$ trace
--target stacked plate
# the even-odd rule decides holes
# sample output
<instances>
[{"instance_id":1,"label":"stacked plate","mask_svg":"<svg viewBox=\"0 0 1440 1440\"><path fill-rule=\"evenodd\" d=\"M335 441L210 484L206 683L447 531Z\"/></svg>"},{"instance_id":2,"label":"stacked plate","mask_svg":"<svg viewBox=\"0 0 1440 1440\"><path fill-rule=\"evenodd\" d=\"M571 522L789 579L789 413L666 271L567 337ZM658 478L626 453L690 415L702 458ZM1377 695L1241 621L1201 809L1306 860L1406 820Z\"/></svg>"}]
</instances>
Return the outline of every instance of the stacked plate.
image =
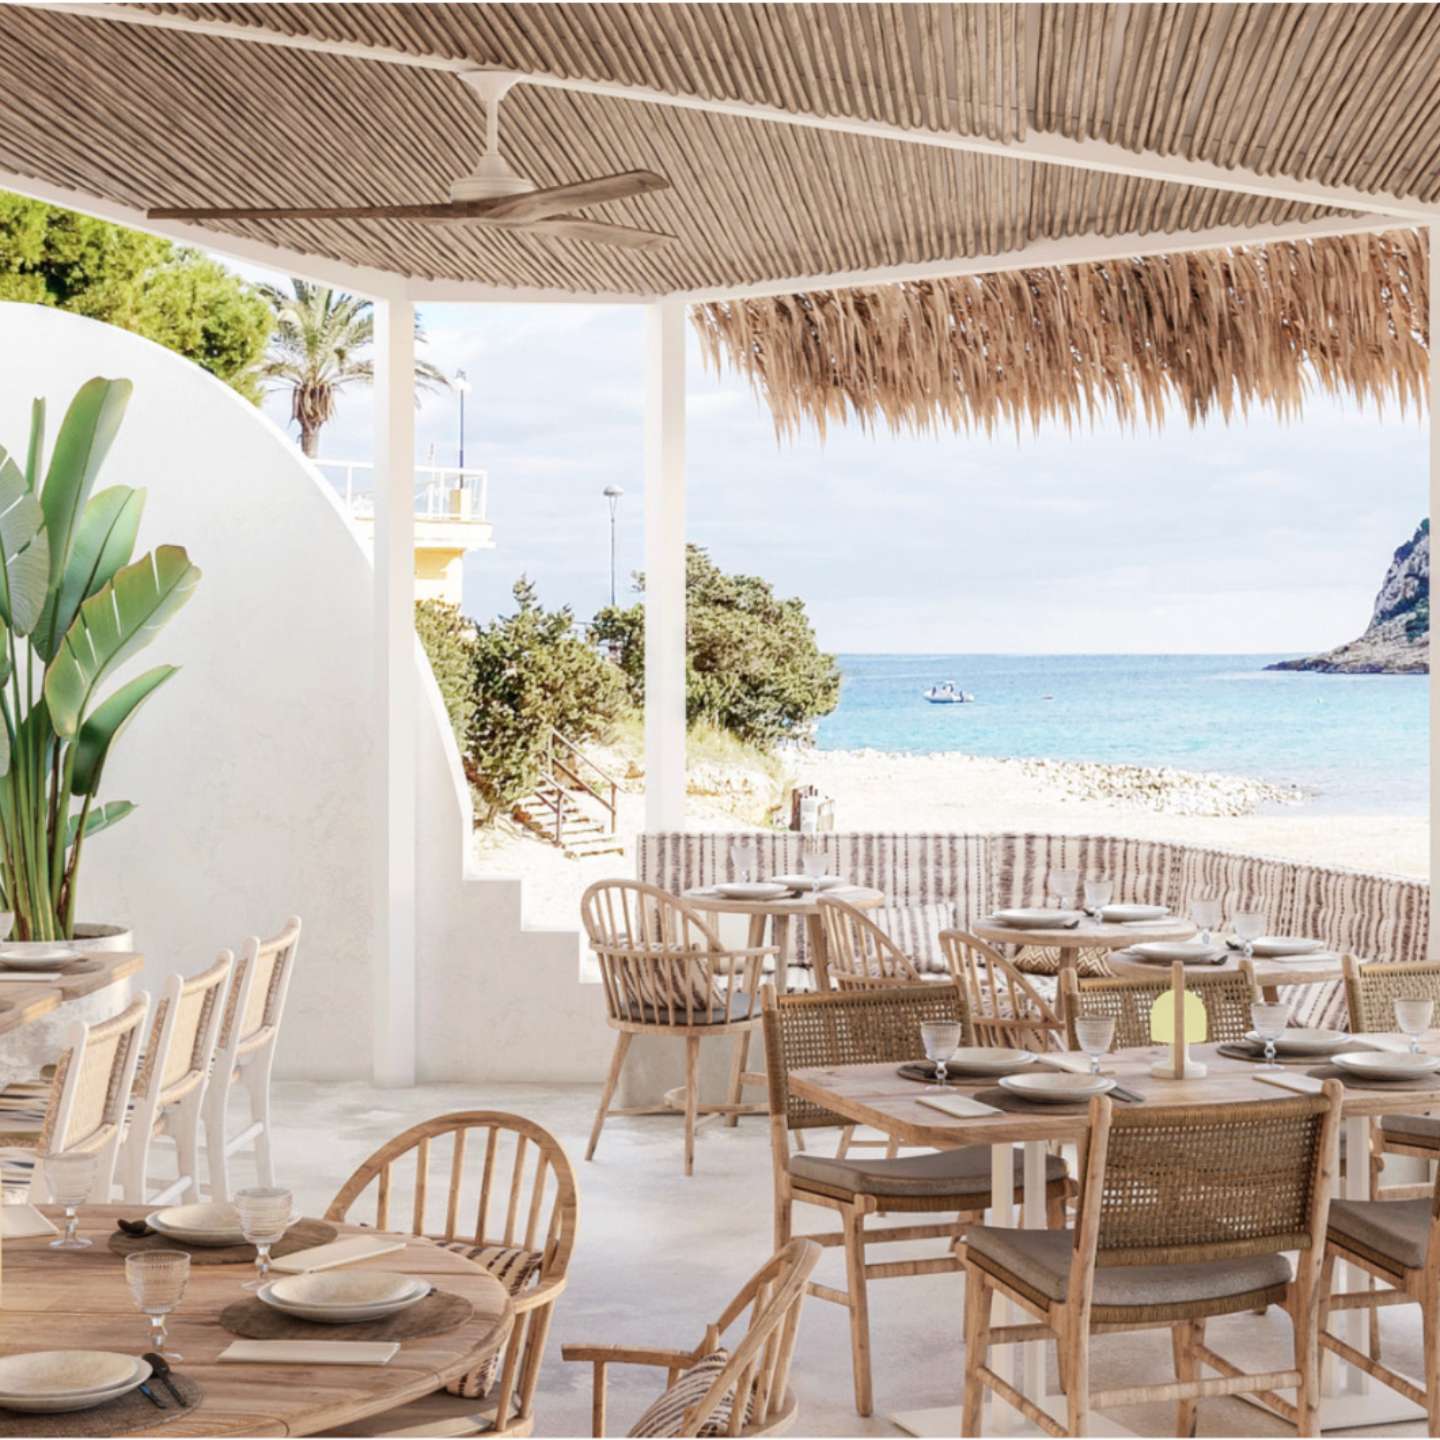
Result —
<instances>
[{"instance_id":1,"label":"stacked plate","mask_svg":"<svg viewBox=\"0 0 1440 1440\"><path fill-rule=\"evenodd\" d=\"M19 942L0 945L0 964L9 969L24 970L50 970L77 957L78 952L73 946L62 943L38 942Z\"/></svg>"},{"instance_id":2,"label":"stacked plate","mask_svg":"<svg viewBox=\"0 0 1440 1440\"><path fill-rule=\"evenodd\" d=\"M150 1364L138 1357L111 1352L80 1350L57 1350L16 1354L0 1358L0 1408L31 1413L58 1413L90 1409L121 1397L145 1382L152 1373Z\"/></svg>"},{"instance_id":3,"label":"stacked plate","mask_svg":"<svg viewBox=\"0 0 1440 1440\"><path fill-rule=\"evenodd\" d=\"M738 900L772 900L788 895L790 886L776 882L725 882L716 884L714 889L722 898Z\"/></svg>"},{"instance_id":4,"label":"stacked plate","mask_svg":"<svg viewBox=\"0 0 1440 1440\"><path fill-rule=\"evenodd\" d=\"M1144 963L1165 964L1177 961L1187 964L1213 964L1222 962L1228 957L1224 945L1208 944L1198 940L1178 942L1148 942L1130 946L1125 954Z\"/></svg>"},{"instance_id":5,"label":"stacked plate","mask_svg":"<svg viewBox=\"0 0 1440 1440\"><path fill-rule=\"evenodd\" d=\"M1295 958L1313 955L1324 948L1321 941L1307 938L1278 936L1265 936L1252 942L1252 950L1255 958L1278 959Z\"/></svg>"},{"instance_id":6,"label":"stacked plate","mask_svg":"<svg viewBox=\"0 0 1440 1440\"><path fill-rule=\"evenodd\" d=\"M1163 905L1128 904L1110 904L1101 908L1100 917L1105 923L1129 923L1160 920L1169 917L1170 911Z\"/></svg>"},{"instance_id":7,"label":"stacked plate","mask_svg":"<svg viewBox=\"0 0 1440 1440\"><path fill-rule=\"evenodd\" d=\"M306 1273L272 1281L261 1287L256 1295L263 1303L294 1317L322 1324L351 1324L388 1318L426 1298L432 1288L429 1282L415 1277L380 1271Z\"/></svg>"},{"instance_id":8,"label":"stacked plate","mask_svg":"<svg viewBox=\"0 0 1440 1440\"><path fill-rule=\"evenodd\" d=\"M1036 1056L1027 1050L996 1047L960 1047L947 1062L947 1072L951 1074L964 1074L980 1076L1003 1075L1034 1062Z\"/></svg>"},{"instance_id":9,"label":"stacked plate","mask_svg":"<svg viewBox=\"0 0 1440 1440\"><path fill-rule=\"evenodd\" d=\"M1396 1053L1367 1051L1335 1054L1331 1059L1334 1065L1358 1078L1388 1080L1402 1080L1419 1078L1440 1070L1440 1056L1406 1052Z\"/></svg>"},{"instance_id":10,"label":"stacked plate","mask_svg":"<svg viewBox=\"0 0 1440 1440\"><path fill-rule=\"evenodd\" d=\"M1355 1044L1355 1038L1346 1033L1325 1029L1296 1028L1287 1028L1274 1042L1277 1054L1300 1057L1313 1056L1331 1056L1346 1046ZM1249 1032L1245 1037L1247 1043L1263 1054L1266 1041L1255 1032Z\"/></svg>"},{"instance_id":11,"label":"stacked plate","mask_svg":"<svg viewBox=\"0 0 1440 1440\"><path fill-rule=\"evenodd\" d=\"M189 1246L216 1247L245 1244L238 1211L233 1204L193 1204L164 1209L146 1216L147 1225L163 1236Z\"/></svg>"},{"instance_id":12,"label":"stacked plate","mask_svg":"<svg viewBox=\"0 0 1440 1440\"><path fill-rule=\"evenodd\" d=\"M998 1082L1000 1087L1026 1100L1044 1103L1074 1103L1107 1093L1115 1087L1116 1081L1110 1077L1050 1071L1002 1076Z\"/></svg>"},{"instance_id":13,"label":"stacked plate","mask_svg":"<svg viewBox=\"0 0 1440 1440\"><path fill-rule=\"evenodd\" d=\"M1040 908L1020 908L997 911L991 918L999 924L1018 929L1056 929L1073 927L1083 918L1082 912L1074 910L1052 910Z\"/></svg>"},{"instance_id":14,"label":"stacked plate","mask_svg":"<svg viewBox=\"0 0 1440 1440\"><path fill-rule=\"evenodd\" d=\"M823 891L847 884L843 878L835 875L821 875L818 879L802 874L786 874L772 877L772 883L784 886L791 891L799 893L813 892L816 888Z\"/></svg>"}]
</instances>

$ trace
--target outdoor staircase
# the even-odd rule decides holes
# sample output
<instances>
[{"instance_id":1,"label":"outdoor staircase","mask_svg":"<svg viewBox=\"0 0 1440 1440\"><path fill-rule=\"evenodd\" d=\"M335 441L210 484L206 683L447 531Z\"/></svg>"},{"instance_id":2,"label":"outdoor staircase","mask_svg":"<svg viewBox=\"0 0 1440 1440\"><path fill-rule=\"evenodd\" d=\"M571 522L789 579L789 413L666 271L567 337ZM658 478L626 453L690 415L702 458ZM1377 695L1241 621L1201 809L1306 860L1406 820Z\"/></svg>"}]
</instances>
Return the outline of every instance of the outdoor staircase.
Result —
<instances>
[{"instance_id":1,"label":"outdoor staircase","mask_svg":"<svg viewBox=\"0 0 1440 1440\"><path fill-rule=\"evenodd\" d=\"M515 804L513 817L533 833L558 847L571 858L608 853L624 854L624 843L617 831L617 782L570 740L551 729L542 777L532 794Z\"/></svg>"}]
</instances>

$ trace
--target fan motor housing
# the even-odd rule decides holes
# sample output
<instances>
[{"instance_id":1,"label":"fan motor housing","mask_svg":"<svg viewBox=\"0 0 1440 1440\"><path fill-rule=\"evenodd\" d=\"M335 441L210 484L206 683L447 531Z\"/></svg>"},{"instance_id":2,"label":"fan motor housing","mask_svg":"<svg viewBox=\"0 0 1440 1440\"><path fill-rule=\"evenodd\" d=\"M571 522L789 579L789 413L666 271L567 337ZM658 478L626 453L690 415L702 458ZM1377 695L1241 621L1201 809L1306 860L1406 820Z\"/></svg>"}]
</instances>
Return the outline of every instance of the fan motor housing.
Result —
<instances>
[{"instance_id":1,"label":"fan motor housing","mask_svg":"<svg viewBox=\"0 0 1440 1440\"><path fill-rule=\"evenodd\" d=\"M453 201L467 201L505 197L533 192L537 187L532 180L518 173L498 154L482 156L471 174L456 180L450 187L450 196Z\"/></svg>"}]
</instances>

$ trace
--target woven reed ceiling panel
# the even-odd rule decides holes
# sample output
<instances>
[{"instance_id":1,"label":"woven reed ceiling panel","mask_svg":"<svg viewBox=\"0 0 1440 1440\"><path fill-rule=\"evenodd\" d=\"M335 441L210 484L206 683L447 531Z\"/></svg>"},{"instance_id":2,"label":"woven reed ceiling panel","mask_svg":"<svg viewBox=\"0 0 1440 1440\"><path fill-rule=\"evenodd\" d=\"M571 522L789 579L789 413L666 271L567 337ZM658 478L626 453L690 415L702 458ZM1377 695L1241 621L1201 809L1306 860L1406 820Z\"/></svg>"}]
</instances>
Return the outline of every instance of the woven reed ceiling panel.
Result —
<instances>
[{"instance_id":1,"label":"woven reed ceiling panel","mask_svg":"<svg viewBox=\"0 0 1440 1440\"><path fill-rule=\"evenodd\" d=\"M868 5L260 5L149 6L145 9L287 34L363 42L408 54L530 70L1011 141L1035 129L1431 200L1440 197L1440 7L1427 5L878 6ZM1041 238L1261 225L1332 212L1276 201L521 86L506 100L503 150L540 185L641 166L664 172L674 188L650 199L592 208L589 215L674 232L677 242L642 254L471 226L363 222L246 222L213 227L346 262L434 278L556 289L650 294L1015 250ZM0 8L0 82L7 98L0 167L127 205L384 203L440 199L480 152L484 109L461 81L443 72L150 29L10 6Z\"/></svg>"}]
</instances>

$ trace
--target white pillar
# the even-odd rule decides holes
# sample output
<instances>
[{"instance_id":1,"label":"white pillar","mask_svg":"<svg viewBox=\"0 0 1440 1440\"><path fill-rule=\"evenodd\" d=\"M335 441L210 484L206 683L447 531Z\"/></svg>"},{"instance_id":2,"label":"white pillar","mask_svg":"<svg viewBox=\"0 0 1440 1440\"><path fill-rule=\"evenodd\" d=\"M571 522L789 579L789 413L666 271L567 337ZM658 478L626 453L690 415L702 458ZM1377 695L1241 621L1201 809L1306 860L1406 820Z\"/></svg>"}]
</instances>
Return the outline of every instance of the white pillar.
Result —
<instances>
[{"instance_id":1,"label":"white pillar","mask_svg":"<svg viewBox=\"0 0 1440 1440\"><path fill-rule=\"evenodd\" d=\"M685 826L686 716L685 677L685 485L684 463L686 306L681 302L665 299L649 306L646 378L644 532L646 830L654 831L680 830Z\"/></svg>"},{"instance_id":2,"label":"white pillar","mask_svg":"<svg viewBox=\"0 0 1440 1440\"><path fill-rule=\"evenodd\" d=\"M376 811L376 940L372 989L372 1069L377 1085L408 1086L415 1082L416 841L418 687L415 666L414 581L414 427L415 381L414 308L408 298L386 298L375 301L375 598L377 750L382 789Z\"/></svg>"},{"instance_id":3,"label":"white pillar","mask_svg":"<svg viewBox=\"0 0 1440 1440\"><path fill-rule=\"evenodd\" d=\"M1429 462L1428 509L1432 530L1440 513L1440 224L1428 227L1429 243L1429 416ZM1440 847L1436 844L1437 826L1440 822L1440 676L1434 664L1434 638L1432 630L1429 687L1430 779L1429 812L1431 839L1430 879L1432 903L1429 955L1431 959L1440 958L1440 918L1434 906L1435 897L1440 893Z\"/></svg>"}]
</instances>

